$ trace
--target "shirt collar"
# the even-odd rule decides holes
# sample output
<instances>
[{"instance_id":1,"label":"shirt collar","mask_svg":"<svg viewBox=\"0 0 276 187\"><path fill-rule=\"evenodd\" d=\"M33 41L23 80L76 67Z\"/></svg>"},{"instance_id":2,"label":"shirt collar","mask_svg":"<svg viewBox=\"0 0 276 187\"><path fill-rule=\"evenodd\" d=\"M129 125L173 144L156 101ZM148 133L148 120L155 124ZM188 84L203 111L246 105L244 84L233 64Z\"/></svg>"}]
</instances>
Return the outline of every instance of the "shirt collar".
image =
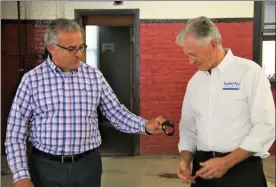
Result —
<instances>
[{"instance_id":1,"label":"shirt collar","mask_svg":"<svg viewBox=\"0 0 276 187\"><path fill-rule=\"evenodd\" d=\"M57 71L58 68L52 60L52 58L50 54L49 54L47 58L47 62L54 71Z\"/></svg>"},{"instance_id":2,"label":"shirt collar","mask_svg":"<svg viewBox=\"0 0 276 187\"><path fill-rule=\"evenodd\" d=\"M231 50L232 49L225 49L226 53L225 57L223 59L219 64L217 67L218 68L220 72L224 72L229 65L234 59L234 56Z\"/></svg>"},{"instance_id":3,"label":"shirt collar","mask_svg":"<svg viewBox=\"0 0 276 187\"><path fill-rule=\"evenodd\" d=\"M232 53L231 49L227 48L225 50L226 54L223 59L219 64L219 65L211 70L212 71L219 71L219 73L220 73L224 72L231 62L233 61L234 57L233 53ZM205 74L210 75L208 71L204 71Z\"/></svg>"}]
</instances>

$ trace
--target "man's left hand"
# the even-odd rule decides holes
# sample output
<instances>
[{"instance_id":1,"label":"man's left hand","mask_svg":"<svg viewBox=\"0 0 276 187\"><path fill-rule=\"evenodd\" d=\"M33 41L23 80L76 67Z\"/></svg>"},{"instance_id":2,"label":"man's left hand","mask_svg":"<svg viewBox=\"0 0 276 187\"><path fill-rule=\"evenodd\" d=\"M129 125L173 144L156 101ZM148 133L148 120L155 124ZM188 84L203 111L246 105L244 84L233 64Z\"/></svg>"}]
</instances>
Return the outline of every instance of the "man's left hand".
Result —
<instances>
[{"instance_id":1,"label":"man's left hand","mask_svg":"<svg viewBox=\"0 0 276 187\"><path fill-rule=\"evenodd\" d=\"M229 170L230 166L230 165L225 158L221 157L219 158L212 158L204 162L202 162L199 164L203 167L197 171L196 174L196 175L202 177L200 178L207 179L220 178Z\"/></svg>"},{"instance_id":2,"label":"man's left hand","mask_svg":"<svg viewBox=\"0 0 276 187\"><path fill-rule=\"evenodd\" d=\"M152 134L156 134L162 132L162 123L166 120L163 117L159 116L157 117L152 119L148 121L147 122L145 126L145 127L148 132Z\"/></svg>"}]
</instances>

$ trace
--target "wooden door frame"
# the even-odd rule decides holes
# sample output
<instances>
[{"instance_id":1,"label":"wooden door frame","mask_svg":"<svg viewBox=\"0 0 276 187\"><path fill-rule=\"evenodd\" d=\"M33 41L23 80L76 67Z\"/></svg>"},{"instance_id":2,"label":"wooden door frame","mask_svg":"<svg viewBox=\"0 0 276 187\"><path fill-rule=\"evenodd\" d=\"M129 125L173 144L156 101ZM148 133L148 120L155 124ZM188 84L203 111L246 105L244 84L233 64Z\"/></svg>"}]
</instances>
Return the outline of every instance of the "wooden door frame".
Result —
<instances>
[{"instance_id":1,"label":"wooden door frame","mask_svg":"<svg viewBox=\"0 0 276 187\"><path fill-rule=\"evenodd\" d=\"M133 88L134 90L133 113L137 115L140 115L140 66L140 22L139 13L140 15L139 9L75 9L74 14L75 12L75 21L77 21L81 26L82 24L82 18L83 16L104 15L133 15L134 17L134 22L131 26L133 25L134 29L134 64L133 62L134 67L133 74L134 84ZM133 142L133 156L135 156L140 154L140 135L138 134L133 134L134 139Z\"/></svg>"}]
</instances>

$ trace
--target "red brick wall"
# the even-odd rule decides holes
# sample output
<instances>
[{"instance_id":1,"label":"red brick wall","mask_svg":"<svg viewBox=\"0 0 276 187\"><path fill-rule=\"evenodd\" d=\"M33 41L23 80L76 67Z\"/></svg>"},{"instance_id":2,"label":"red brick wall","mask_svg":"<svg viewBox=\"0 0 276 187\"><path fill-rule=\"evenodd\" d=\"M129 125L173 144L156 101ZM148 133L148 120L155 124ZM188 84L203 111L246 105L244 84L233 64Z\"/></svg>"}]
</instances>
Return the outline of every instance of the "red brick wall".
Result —
<instances>
[{"instance_id":1,"label":"red brick wall","mask_svg":"<svg viewBox=\"0 0 276 187\"><path fill-rule=\"evenodd\" d=\"M183 98L188 80L197 69L187 63L187 59L183 54L183 53L175 44L175 36L183 24L160 24L154 23L152 24L147 23L143 24L140 24L140 115L148 119L155 116L160 115L175 122L178 125ZM176 153L178 140L178 132L174 137L168 137L163 134L151 136L141 136L140 141L140 150L141 154Z\"/></svg>"},{"instance_id":2,"label":"red brick wall","mask_svg":"<svg viewBox=\"0 0 276 187\"><path fill-rule=\"evenodd\" d=\"M45 49L44 44L44 37L45 33L46 25L42 24L31 24L29 25L30 29L30 48L38 53L42 53L43 54Z\"/></svg>"},{"instance_id":3,"label":"red brick wall","mask_svg":"<svg viewBox=\"0 0 276 187\"><path fill-rule=\"evenodd\" d=\"M21 50L23 55L27 55L27 52L29 48L30 54L28 54L28 55L32 55L40 53L44 53L44 48L45 50L44 43L44 37L46 25L44 24L27 24L21 23ZM8 52L7 54L11 54L9 52L12 51L17 51L18 49L18 25L14 23L9 23L11 24L3 24L2 26L4 31L8 32L5 35L6 38L3 38L5 45L4 50ZM5 42L7 40L12 41L10 42ZM7 29L9 32L6 31Z\"/></svg>"},{"instance_id":4,"label":"red brick wall","mask_svg":"<svg viewBox=\"0 0 276 187\"><path fill-rule=\"evenodd\" d=\"M175 122L177 131L180 115L182 102L186 87L188 81L195 72L196 68L188 64L188 58L183 54L182 50L175 45L175 37L177 33L181 28L183 24L174 23L170 24L146 23L140 25L140 82L140 112L143 117L148 118L159 115L163 116ZM223 46L227 48L231 48L235 55L247 58L252 59L252 54L253 22L242 22L240 23L217 23L223 39ZM172 137L168 137L163 134L152 136L141 136L140 142L140 148L141 154L171 154L178 153L177 147L178 141L178 133Z\"/></svg>"}]
</instances>

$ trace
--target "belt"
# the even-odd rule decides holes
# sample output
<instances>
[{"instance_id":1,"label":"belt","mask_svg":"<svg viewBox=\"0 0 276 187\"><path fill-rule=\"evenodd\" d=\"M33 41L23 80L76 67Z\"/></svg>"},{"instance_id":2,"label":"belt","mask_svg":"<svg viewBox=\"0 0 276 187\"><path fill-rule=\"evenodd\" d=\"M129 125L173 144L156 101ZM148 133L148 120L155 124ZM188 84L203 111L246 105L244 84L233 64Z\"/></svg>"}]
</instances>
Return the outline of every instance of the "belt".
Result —
<instances>
[{"instance_id":1,"label":"belt","mask_svg":"<svg viewBox=\"0 0 276 187\"><path fill-rule=\"evenodd\" d=\"M41 151L34 147L32 147L32 154L39 156L42 156L51 160L57 161L63 163L73 163L79 160L90 153L95 151L97 148L78 154L74 155L55 155L51 154Z\"/></svg>"},{"instance_id":2,"label":"belt","mask_svg":"<svg viewBox=\"0 0 276 187\"><path fill-rule=\"evenodd\" d=\"M208 158L222 157L227 155L231 153L230 152L224 153L213 151L196 151L196 156Z\"/></svg>"}]
</instances>

